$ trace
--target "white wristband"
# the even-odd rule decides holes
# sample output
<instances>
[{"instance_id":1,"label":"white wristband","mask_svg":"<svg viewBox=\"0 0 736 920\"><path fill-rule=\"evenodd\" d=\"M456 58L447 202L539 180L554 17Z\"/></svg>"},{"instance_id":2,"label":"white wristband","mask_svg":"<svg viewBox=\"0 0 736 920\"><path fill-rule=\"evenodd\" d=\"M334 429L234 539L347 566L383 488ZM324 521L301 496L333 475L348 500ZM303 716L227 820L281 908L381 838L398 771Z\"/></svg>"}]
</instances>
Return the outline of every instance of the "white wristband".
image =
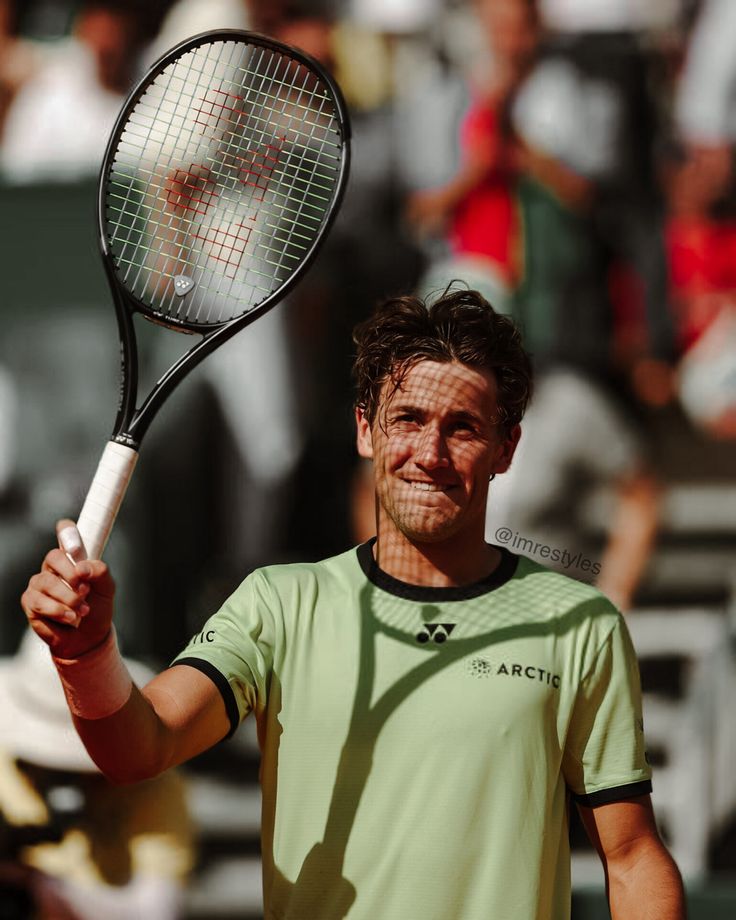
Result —
<instances>
[{"instance_id":1,"label":"white wristband","mask_svg":"<svg viewBox=\"0 0 736 920\"><path fill-rule=\"evenodd\" d=\"M102 644L75 659L52 658L58 672L71 713L83 719L94 720L105 718L119 711L129 699L133 688L133 681L119 652L114 627Z\"/></svg>"}]
</instances>

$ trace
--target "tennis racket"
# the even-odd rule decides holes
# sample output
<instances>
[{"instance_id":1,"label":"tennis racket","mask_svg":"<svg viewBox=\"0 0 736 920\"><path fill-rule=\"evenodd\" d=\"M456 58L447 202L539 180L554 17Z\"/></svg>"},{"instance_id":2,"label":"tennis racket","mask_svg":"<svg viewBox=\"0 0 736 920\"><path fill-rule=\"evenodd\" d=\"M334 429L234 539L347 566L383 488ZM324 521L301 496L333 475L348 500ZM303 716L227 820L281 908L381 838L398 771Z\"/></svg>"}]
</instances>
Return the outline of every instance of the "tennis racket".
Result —
<instances>
[{"instance_id":1,"label":"tennis racket","mask_svg":"<svg viewBox=\"0 0 736 920\"><path fill-rule=\"evenodd\" d=\"M142 438L159 408L177 384L208 354L280 301L307 269L337 212L349 172L349 121L339 88L315 61L299 51L256 34L234 31L213 31L188 39L161 58L131 93L114 127L101 168L98 198L99 244L117 315L121 360L119 404L112 437L105 447L77 524L88 558L101 557L136 462ZM167 328L196 335L198 339L158 380L145 398L139 402L135 313Z\"/></svg>"}]
</instances>

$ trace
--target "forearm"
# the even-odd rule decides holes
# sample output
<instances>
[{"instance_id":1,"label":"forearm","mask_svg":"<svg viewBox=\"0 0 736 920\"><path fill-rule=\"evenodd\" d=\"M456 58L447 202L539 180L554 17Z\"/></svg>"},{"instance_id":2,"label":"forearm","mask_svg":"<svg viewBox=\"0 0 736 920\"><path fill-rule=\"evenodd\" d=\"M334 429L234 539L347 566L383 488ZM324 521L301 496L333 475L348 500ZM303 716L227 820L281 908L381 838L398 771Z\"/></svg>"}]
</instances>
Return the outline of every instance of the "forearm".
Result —
<instances>
[{"instance_id":1,"label":"forearm","mask_svg":"<svg viewBox=\"0 0 736 920\"><path fill-rule=\"evenodd\" d=\"M190 759L220 741L228 732L231 726L222 698L214 683L197 669L186 666L175 666L162 672L141 690L131 684L125 693L124 701L101 717L90 717L87 706L94 706L94 693L81 681L80 689L85 691L84 700L92 699L77 706L71 699L70 706L78 732L91 757L109 779L117 783L139 782L157 775ZM98 675L101 688L105 686L104 675Z\"/></svg>"},{"instance_id":2,"label":"forearm","mask_svg":"<svg viewBox=\"0 0 736 920\"><path fill-rule=\"evenodd\" d=\"M624 858L608 863L607 870L609 902L612 920L685 920L686 914L685 894L680 874L674 861L664 846L659 841L649 840Z\"/></svg>"},{"instance_id":3,"label":"forearm","mask_svg":"<svg viewBox=\"0 0 736 920\"><path fill-rule=\"evenodd\" d=\"M467 143L461 166L452 179L440 187L416 192L409 199L406 217L423 232L444 233L446 229L446 222L471 193L484 182L496 176L501 179L508 175L511 168L511 160L509 146L496 137L476 137Z\"/></svg>"},{"instance_id":4,"label":"forearm","mask_svg":"<svg viewBox=\"0 0 736 920\"><path fill-rule=\"evenodd\" d=\"M527 173L539 183L547 188L567 207L575 211L585 211L591 203L593 195L593 185L591 181L577 173L556 159L530 147L525 147L520 155Z\"/></svg>"},{"instance_id":5,"label":"forearm","mask_svg":"<svg viewBox=\"0 0 736 920\"><path fill-rule=\"evenodd\" d=\"M156 776L172 765L172 745L167 728L154 708L137 687L133 686L129 699L121 709L109 716L97 719L88 719L73 714L76 729L89 754L105 776L114 783L127 783L138 782Z\"/></svg>"},{"instance_id":6,"label":"forearm","mask_svg":"<svg viewBox=\"0 0 736 920\"><path fill-rule=\"evenodd\" d=\"M53 657L76 728L91 757L109 779L119 782L137 781L156 775L168 766L169 750L165 726L155 709L136 687L118 649L114 627L102 642L74 658Z\"/></svg>"},{"instance_id":7,"label":"forearm","mask_svg":"<svg viewBox=\"0 0 736 920\"><path fill-rule=\"evenodd\" d=\"M659 524L659 512L660 492L656 484L647 476L640 476L620 489L617 505L606 548L601 561L601 572L596 586L613 601L623 611L629 608L650 557Z\"/></svg>"},{"instance_id":8,"label":"forearm","mask_svg":"<svg viewBox=\"0 0 736 920\"><path fill-rule=\"evenodd\" d=\"M475 150L468 154L465 161L456 175L444 188L448 200L448 204L457 205L469 194L483 182L490 179L495 175L501 176L505 174L498 155L492 156L490 150Z\"/></svg>"},{"instance_id":9,"label":"forearm","mask_svg":"<svg viewBox=\"0 0 736 920\"><path fill-rule=\"evenodd\" d=\"M56 548L46 555L41 571L32 576L20 602L34 632L48 645L78 732L91 757L107 777L117 783L135 782L154 776L205 750L224 738L232 727L231 717L216 684L198 669L184 665L167 668L140 690L136 688L118 650L112 625L114 584L106 565L101 560L74 559L74 546L67 542L64 549ZM71 530L77 550L83 547L74 523L65 519L56 526L62 545Z\"/></svg>"}]
</instances>

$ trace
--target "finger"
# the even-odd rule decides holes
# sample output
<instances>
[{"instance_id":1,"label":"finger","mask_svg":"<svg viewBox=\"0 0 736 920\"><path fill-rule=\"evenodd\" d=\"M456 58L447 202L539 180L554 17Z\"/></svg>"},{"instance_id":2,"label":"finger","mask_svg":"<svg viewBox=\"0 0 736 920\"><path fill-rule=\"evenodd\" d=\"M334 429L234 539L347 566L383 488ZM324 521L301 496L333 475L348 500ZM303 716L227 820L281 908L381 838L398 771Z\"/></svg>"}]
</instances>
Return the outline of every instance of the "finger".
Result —
<instances>
[{"instance_id":1,"label":"finger","mask_svg":"<svg viewBox=\"0 0 736 920\"><path fill-rule=\"evenodd\" d=\"M78 583L89 577L89 570L87 561L75 564L62 549L56 548L47 553L42 566L42 572L50 572L59 577L75 588Z\"/></svg>"},{"instance_id":2,"label":"finger","mask_svg":"<svg viewBox=\"0 0 736 920\"><path fill-rule=\"evenodd\" d=\"M67 605L46 594L34 589L29 588L22 597L22 606L30 622L38 619L39 617L59 623L76 626L81 622L80 613L72 609Z\"/></svg>"},{"instance_id":3,"label":"finger","mask_svg":"<svg viewBox=\"0 0 736 920\"><path fill-rule=\"evenodd\" d=\"M75 523L68 519L63 519L57 522L56 529L57 537L60 547L75 564L87 558L86 551L80 534Z\"/></svg>"},{"instance_id":4,"label":"finger","mask_svg":"<svg viewBox=\"0 0 736 920\"><path fill-rule=\"evenodd\" d=\"M84 601L90 592L90 585L86 582L81 582L73 587L63 579L50 572L42 572L32 577L29 582L30 589L46 595L59 602L75 610Z\"/></svg>"},{"instance_id":5,"label":"finger","mask_svg":"<svg viewBox=\"0 0 736 920\"><path fill-rule=\"evenodd\" d=\"M113 598L115 591L115 584L107 565L102 560L85 560L74 565L62 550L58 549L50 552L47 556L43 569L59 576L74 590L79 590L80 584L88 584L90 588L90 594L105 598Z\"/></svg>"},{"instance_id":6,"label":"finger","mask_svg":"<svg viewBox=\"0 0 736 920\"><path fill-rule=\"evenodd\" d=\"M89 583L91 590L89 594L110 599L114 596L115 590L115 583L106 564L100 560L87 560L77 565L77 570L81 578L84 582Z\"/></svg>"},{"instance_id":7,"label":"finger","mask_svg":"<svg viewBox=\"0 0 736 920\"><path fill-rule=\"evenodd\" d=\"M38 616L38 617L28 617L28 625L39 638L48 645L52 652L58 645L59 641L68 637L68 630L72 628L70 624L58 622Z\"/></svg>"}]
</instances>

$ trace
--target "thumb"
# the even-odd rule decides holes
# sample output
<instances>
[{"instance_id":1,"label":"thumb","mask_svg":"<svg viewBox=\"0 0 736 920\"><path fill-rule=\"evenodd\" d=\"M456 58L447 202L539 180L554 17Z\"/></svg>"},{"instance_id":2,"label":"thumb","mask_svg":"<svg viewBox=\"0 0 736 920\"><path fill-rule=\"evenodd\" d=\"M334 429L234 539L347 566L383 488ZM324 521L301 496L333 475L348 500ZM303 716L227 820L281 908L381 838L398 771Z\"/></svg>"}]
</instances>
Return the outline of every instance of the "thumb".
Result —
<instances>
[{"instance_id":1,"label":"thumb","mask_svg":"<svg viewBox=\"0 0 736 920\"><path fill-rule=\"evenodd\" d=\"M65 552L71 562L76 563L87 559L86 551L80 534L75 523L69 519L63 519L57 522L56 529L57 537L60 548Z\"/></svg>"}]
</instances>

